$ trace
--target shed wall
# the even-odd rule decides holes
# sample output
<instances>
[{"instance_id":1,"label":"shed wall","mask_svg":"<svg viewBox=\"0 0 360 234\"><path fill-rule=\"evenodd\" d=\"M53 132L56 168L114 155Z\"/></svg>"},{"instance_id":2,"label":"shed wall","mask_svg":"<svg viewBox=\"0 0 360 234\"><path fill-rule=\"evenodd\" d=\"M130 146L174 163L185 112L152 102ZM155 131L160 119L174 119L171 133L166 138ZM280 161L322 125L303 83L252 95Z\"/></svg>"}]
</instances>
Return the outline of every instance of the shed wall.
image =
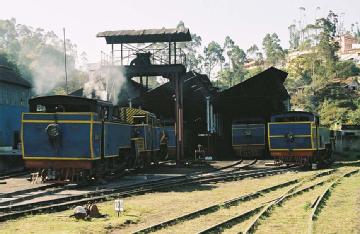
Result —
<instances>
[{"instance_id":1,"label":"shed wall","mask_svg":"<svg viewBox=\"0 0 360 234\"><path fill-rule=\"evenodd\" d=\"M30 95L30 89L20 86L9 84L4 82L0 82L0 147L9 146L7 147L15 146L15 148L20 136L21 122L21 118L22 112L28 111L28 102Z\"/></svg>"}]
</instances>

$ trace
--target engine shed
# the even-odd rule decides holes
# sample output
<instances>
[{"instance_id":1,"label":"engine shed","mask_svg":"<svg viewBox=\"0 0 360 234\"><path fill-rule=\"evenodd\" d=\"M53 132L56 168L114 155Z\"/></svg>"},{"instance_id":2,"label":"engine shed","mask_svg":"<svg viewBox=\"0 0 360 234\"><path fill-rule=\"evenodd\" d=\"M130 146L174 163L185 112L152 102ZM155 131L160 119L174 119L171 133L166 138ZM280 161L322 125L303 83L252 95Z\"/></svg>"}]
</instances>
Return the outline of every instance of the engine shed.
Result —
<instances>
[{"instance_id":1,"label":"engine shed","mask_svg":"<svg viewBox=\"0 0 360 234\"><path fill-rule=\"evenodd\" d=\"M233 155L234 153L231 145L232 143L232 124L236 121L244 123L260 123L265 125L269 121L272 114L288 111L290 108L290 97L284 85L285 80L288 74L285 72L274 67L271 67L266 70L230 88L218 93L212 100L216 122L211 124L211 132L217 136L218 148L227 155ZM264 157L267 157L267 142L265 139L264 143L265 149L265 153ZM264 135L266 136L267 132L265 127Z\"/></svg>"},{"instance_id":2,"label":"engine shed","mask_svg":"<svg viewBox=\"0 0 360 234\"><path fill-rule=\"evenodd\" d=\"M31 84L12 69L6 66L0 65L0 151L4 153L8 151L12 152L12 149L17 149L20 141L20 137L21 119L22 112L28 111L28 101L30 97L31 88Z\"/></svg>"}]
</instances>

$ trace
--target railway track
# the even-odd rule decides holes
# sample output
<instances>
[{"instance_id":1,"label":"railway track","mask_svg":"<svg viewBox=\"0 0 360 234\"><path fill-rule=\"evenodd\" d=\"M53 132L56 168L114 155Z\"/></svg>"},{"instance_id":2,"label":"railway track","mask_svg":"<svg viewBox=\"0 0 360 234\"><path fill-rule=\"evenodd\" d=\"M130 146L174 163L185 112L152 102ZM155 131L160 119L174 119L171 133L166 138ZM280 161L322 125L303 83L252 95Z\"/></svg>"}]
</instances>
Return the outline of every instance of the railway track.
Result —
<instances>
[{"instance_id":1,"label":"railway track","mask_svg":"<svg viewBox=\"0 0 360 234\"><path fill-rule=\"evenodd\" d=\"M54 193L64 191L70 188L65 187L61 184L47 184L39 187L21 190L9 193L1 194L0 198L5 197L9 198L14 196L25 195L18 199L18 202L28 199L34 198L46 195L50 193ZM105 190L101 190L100 193L103 193L119 191L125 191L128 189L130 190L138 187L140 188L145 185L151 185L155 183L165 182L163 183L172 182L175 180L182 179L199 178L204 175L210 175L208 171L206 172L202 172L202 174L197 173L193 173L188 175L178 176L170 178L166 178L160 179L154 181L139 183L133 185L125 186L121 186L117 188L109 189ZM77 189L83 187L85 187L90 184L84 184L82 185L75 185L72 189ZM254 164L254 162L245 165L233 170L236 171L242 168L245 168ZM13 206L16 202L12 200L11 202L3 202L2 206L7 203L11 203ZM230 166L231 167L239 164L241 162L238 162L231 165ZM100 191L89 194L92 195L97 193ZM41 193L33 194L30 193L42 192ZM0 207L0 210L4 209L4 207ZM225 166L224 168L229 168L229 166ZM221 168L215 171L220 171L222 168Z\"/></svg>"},{"instance_id":2,"label":"railway track","mask_svg":"<svg viewBox=\"0 0 360 234\"><path fill-rule=\"evenodd\" d=\"M260 219L266 217L274 206L281 204L284 200L288 199L293 196L300 194L313 188L326 182L321 182L315 185L303 188L303 189L296 191L302 184L305 179L303 180L297 180L291 181L291 187L285 191L285 192L275 199L268 201L267 203L256 206L240 214L223 221L201 231L199 233L205 234L206 233L222 233L225 229L229 229L240 223L245 220L257 214L254 220L248 225L243 233L252 233L255 229ZM310 177L310 179L313 179L329 175L335 172L337 170L331 170L322 172Z\"/></svg>"},{"instance_id":3,"label":"railway track","mask_svg":"<svg viewBox=\"0 0 360 234\"><path fill-rule=\"evenodd\" d=\"M199 233L219 233L223 232L223 230L231 228L246 219L256 214L255 218L251 222L245 229L242 233L254 233L258 224L260 220L264 220L271 215L271 211L277 206L281 205L283 203L287 200L311 190L317 187L322 186L334 180L333 178L326 178L326 179L308 186L300 188L305 180L296 183L291 187L284 193L275 199L271 201L266 205L263 204L255 207L241 214L224 221L202 231ZM353 170L353 171L346 173L335 180L328 188L332 187L341 179L345 176L346 177L352 175L360 170ZM335 170L330 170L330 171L322 173L315 175L312 179L329 175L337 171ZM316 202L320 203L320 199ZM325 194L328 189L326 189Z\"/></svg>"},{"instance_id":4,"label":"railway track","mask_svg":"<svg viewBox=\"0 0 360 234\"><path fill-rule=\"evenodd\" d=\"M269 205L270 207L263 210L259 216L245 229L244 233L253 233L255 230L260 218L265 219L265 218L270 216L271 214L271 209L275 207L280 205L287 200L299 195L300 195L305 192L309 191L317 187L322 186L334 180L334 182L332 182L330 186L331 186L337 182L337 181L345 176L349 176L357 172L358 172L358 170L354 170L349 172L342 175L336 179L330 178L324 180L308 186L301 189L294 189L296 190L285 194L277 199L276 201Z\"/></svg>"},{"instance_id":5,"label":"railway track","mask_svg":"<svg viewBox=\"0 0 360 234\"><path fill-rule=\"evenodd\" d=\"M30 173L25 170L22 169L20 170L4 173L1 173L0 176L0 181L3 180L9 179L10 178L17 177L29 174Z\"/></svg>"},{"instance_id":6,"label":"railway track","mask_svg":"<svg viewBox=\"0 0 360 234\"><path fill-rule=\"evenodd\" d=\"M206 215L215 212L224 207L228 208L232 206L235 206L242 202L251 200L270 192L290 185L297 182L297 180L293 180L283 183L279 184L251 193L234 198L205 208L192 212L158 224L145 228L135 232L137 234L154 232L167 227L175 225L182 222L191 220L196 218L202 215Z\"/></svg>"},{"instance_id":7,"label":"railway track","mask_svg":"<svg viewBox=\"0 0 360 234\"><path fill-rule=\"evenodd\" d=\"M89 183L67 185L55 183L52 183L43 185L33 188L25 189L7 193L0 193L0 206L11 206L18 203L28 200L52 194L55 194L66 190L73 189L85 188L92 185ZM198 172L192 173L186 176L200 176L211 173L220 172L227 169L232 168L242 163L243 159L232 164L223 167L211 169L204 172ZM256 163L256 160L243 166L238 168L232 169L235 171L244 168L248 167ZM187 178L186 177L180 176L176 178L182 178L180 177ZM125 173L121 173L121 176L125 175ZM119 173L115 175L119 178ZM108 178L114 179L113 176Z\"/></svg>"},{"instance_id":8,"label":"railway track","mask_svg":"<svg viewBox=\"0 0 360 234\"><path fill-rule=\"evenodd\" d=\"M0 221L4 221L9 219L13 219L28 214L32 214L48 212L53 212L65 210L77 205L81 205L93 202L97 202L104 201L115 198L124 197L167 189L177 186L200 184L242 179L252 177L259 177L283 173L290 170L292 168L266 169L256 170L251 172L243 171L241 173L237 167L234 171L217 173L215 174L183 176L153 181L133 185L95 191L79 195L74 195L42 201L23 204L19 204L10 206L4 206L0 207ZM243 166L241 169L253 164L253 162Z\"/></svg>"},{"instance_id":9,"label":"railway track","mask_svg":"<svg viewBox=\"0 0 360 234\"><path fill-rule=\"evenodd\" d=\"M96 184L93 180L88 182L84 182L77 184L52 183L48 183L39 185L39 186L15 191L6 193L0 193L0 207L5 206L11 206L15 204L36 198L58 193L68 190L74 190L91 186ZM123 173L117 173L108 178L115 178L115 176L120 176L125 174Z\"/></svg>"},{"instance_id":10,"label":"railway track","mask_svg":"<svg viewBox=\"0 0 360 234\"><path fill-rule=\"evenodd\" d=\"M2 194L0 194L0 207L5 206L11 206L15 204L36 198L37 198L57 193L71 189L77 189L82 188L88 186L87 184L66 185L53 183L38 187L26 189L8 193Z\"/></svg>"},{"instance_id":11,"label":"railway track","mask_svg":"<svg viewBox=\"0 0 360 234\"><path fill-rule=\"evenodd\" d=\"M314 203L311 208L312 208L309 220L309 229L308 233L313 233L313 230L314 222L321 211L321 207L326 203L326 199L331 195L331 189L335 188L344 177L349 177L354 174L359 172L359 170L354 170L347 173L346 173L339 177L334 181L325 189L321 195L317 197Z\"/></svg>"},{"instance_id":12,"label":"railway track","mask_svg":"<svg viewBox=\"0 0 360 234\"><path fill-rule=\"evenodd\" d=\"M137 231L134 233L148 233L155 232L159 230L173 226L183 222L189 221L197 218L203 216L209 215L216 212L221 209L227 209L233 206L236 206L243 202L250 201L258 198L276 190L292 185L298 185L300 181L298 179L293 180L282 183L251 193L237 197L227 201L198 210L154 225L145 228ZM257 213L266 205L263 204L244 213L234 217L221 223L215 225L200 232L201 233L207 233L218 232L226 227L232 226L240 222L244 219ZM314 178L323 176L328 175L334 172L336 170L329 170L315 175Z\"/></svg>"}]
</instances>

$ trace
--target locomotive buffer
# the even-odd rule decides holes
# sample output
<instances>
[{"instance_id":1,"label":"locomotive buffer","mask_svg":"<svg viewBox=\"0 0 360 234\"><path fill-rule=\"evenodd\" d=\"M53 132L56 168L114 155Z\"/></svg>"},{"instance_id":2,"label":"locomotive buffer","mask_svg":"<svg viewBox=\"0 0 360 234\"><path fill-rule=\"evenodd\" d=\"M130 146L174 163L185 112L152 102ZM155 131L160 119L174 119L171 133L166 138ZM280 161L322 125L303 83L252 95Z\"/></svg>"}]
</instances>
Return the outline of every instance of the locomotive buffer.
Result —
<instances>
[{"instance_id":1,"label":"locomotive buffer","mask_svg":"<svg viewBox=\"0 0 360 234\"><path fill-rule=\"evenodd\" d=\"M127 79L131 79L138 76L143 86L143 76L146 80L145 85L148 86L148 80L149 76L153 78L160 76L169 79L173 86L175 91L175 116L176 122L175 126L176 132L176 153L177 163L183 160L184 147L183 123L183 90L184 76L186 72L185 66L183 65L186 61L186 57L181 48L177 48L177 42L182 42L191 41L191 35L189 29L184 27L180 27L173 29L156 29L134 30L107 31L98 33L96 37L105 37L106 43L111 45L111 54L109 60L106 64L115 67L123 71ZM114 48L120 44L120 50Z\"/></svg>"}]
</instances>

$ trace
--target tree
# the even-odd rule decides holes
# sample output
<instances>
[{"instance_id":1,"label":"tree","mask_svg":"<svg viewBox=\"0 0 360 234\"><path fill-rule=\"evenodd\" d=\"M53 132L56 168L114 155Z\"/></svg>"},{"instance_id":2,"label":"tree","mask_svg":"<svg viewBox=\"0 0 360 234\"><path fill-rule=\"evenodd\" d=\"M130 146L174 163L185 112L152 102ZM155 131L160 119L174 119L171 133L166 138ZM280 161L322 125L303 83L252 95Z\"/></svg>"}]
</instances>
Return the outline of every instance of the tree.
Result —
<instances>
[{"instance_id":1,"label":"tree","mask_svg":"<svg viewBox=\"0 0 360 234\"><path fill-rule=\"evenodd\" d=\"M290 49L297 49L299 47L300 41L300 34L298 30L297 29L295 24L291 24L288 28L289 30L290 38L289 42L290 46Z\"/></svg>"},{"instance_id":2,"label":"tree","mask_svg":"<svg viewBox=\"0 0 360 234\"><path fill-rule=\"evenodd\" d=\"M223 56L223 50L221 46L216 42L212 41L204 49L204 65L205 71L208 75L209 79L211 77L211 73L216 65L223 63L224 59L225 60Z\"/></svg>"},{"instance_id":3,"label":"tree","mask_svg":"<svg viewBox=\"0 0 360 234\"><path fill-rule=\"evenodd\" d=\"M321 124L325 126L330 127L334 125L335 124L345 124L348 122L349 118L349 109L341 107L338 106L337 103L332 102L328 101L325 101L321 106L319 110L319 113L321 117Z\"/></svg>"},{"instance_id":4,"label":"tree","mask_svg":"<svg viewBox=\"0 0 360 234\"><path fill-rule=\"evenodd\" d=\"M360 30L358 26L358 22L355 23L356 27L356 30L354 34L358 41L359 44L360 42Z\"/></svg>"},{"instance_id":5,"label":"tree","mask_svg":"<svg viewBox=\"0 0 360 234\"><path fill-rule=\"evenodd\" d=\"M228 53L229 55L230 61L234 70L235 70L240 66L244 65L244 64L246 60L246 53L239 47L240 46L234 45Z\"/></svg>"},{"instance_id":6,"label":"tree","mask_svg":"<svg viewBox=\"0 0 360 234\"><path fill-rule=\"evenodd\" d=\"M248 49L246 50L248 51L246 51L248 55L250 55L251 58L256 59L256 56L259 51L259 49L256 44L254 44Z\"/></svg>"},{"instance_id":7,"label":"tree","mask_svg":"<svg viewBox=\"0 0 360 234\"><path fill-rule=\"evenodd\" d=\"M349 116L349 120L350 124L360 125L360 98L359 96L357 103L358 101L356 110L350 112Z\"/></svg>"},{"instance_id":8,"label":"tree","mask_svg":"<svg viewBox=\"0 0 360 234\"><path fill-rule=\"evenodd\" d=\"M263 48L265 52L266 58L266 63L269 65L276 65L280 64L284 61L285 57L285 53L281 46L280 45L280 40L277 35L278 34L275 33L271 34L267 34L263 40L262 45L263 43Z\"/></svg>"},{"instance_id":9,"label":"tree","mask_svg":"<svg viewBox=\"0 0 360 234\"><path fill-rule=\"evenodd\" d=\"M225 39L223 48L227 55L229 63L230 66L225 68L225 69L220 71L219 77L223 84L227 84L229 88L230 87L234 84L243 81L246 72L243 66L247 58L246 53L237 45L235 43L228 35Z\"/></svg>"},{"instance_id":10,"label":"tree","mask_svg":"<svg viewBox=\"0 0 360 234\"><path fill-rule=\"evenodd\" d=\"M193 33L191 34L192 40L188 42L181 42L177 43L177 47L180 48L185 55L186 56L186 60L184 65L186 66L187 70L194 70L198 72L201 72L202 66L202 57L199 53L198 50L200 49L202 42L202 38L196 34ZM180 21L177 26L177 28L181 28L181 27L185 28L185 25L183 21Z\"/></svg>"},{"instance_id":11,"label":"tree","mask_svg":"<svg viewBox=\"0 0 360 234\"><path fill-rule=\"evenodd\" d=\"M356 76L360 74L360 68L356 66L356 64L352 61L340 61L336 63L335 67L335 71L336 77L341 78L345 78L353 76Z\"/></svg>"},{"instance_id":12,"label":"tree","mask_svg":"<svg viewBox=\"0 0 360 234\"><path fill-rule=\"evenodd\" d=\"M252 59L255 60L255 65L257 65L258 66L263 64L263 55L259 50L258 46L255 44L253 45L248 49L247 49L246 53L247 51L247 56Z\"/></svg>"},{"instance_id":13,"label":"tree","mask_svg":"<svg viewBox=\"0 0 360 234\"><path fill-rule=\"evenodd\" d=\"M287 88L291 89L295 89L298 87L307 86L305 85L310 85L312 81L312 71L313 66L312 61L310 57L314 55L303 55L297 57L293 59L289 62L287 67L288 77L289 77L285 82Z\"/></svg>"},{"instance_id":14,"label":"tree","mask_svg":"<svg viewBox=\"0 0 360 234\"><path fill-rule=\"evenodd\" d=\"M337 15L331 11L330 11L327 18L321 18L316 21L316 25L320 27L321 31L319 37L319 43L317 47L318 54L323 60L326 68L326 72L325 76L329 78L335 71L335 65L338 60L336 53L340 47L338 42L335 40L336 32L336 26L338 22Z\"/></svg>"}]
</instances>

